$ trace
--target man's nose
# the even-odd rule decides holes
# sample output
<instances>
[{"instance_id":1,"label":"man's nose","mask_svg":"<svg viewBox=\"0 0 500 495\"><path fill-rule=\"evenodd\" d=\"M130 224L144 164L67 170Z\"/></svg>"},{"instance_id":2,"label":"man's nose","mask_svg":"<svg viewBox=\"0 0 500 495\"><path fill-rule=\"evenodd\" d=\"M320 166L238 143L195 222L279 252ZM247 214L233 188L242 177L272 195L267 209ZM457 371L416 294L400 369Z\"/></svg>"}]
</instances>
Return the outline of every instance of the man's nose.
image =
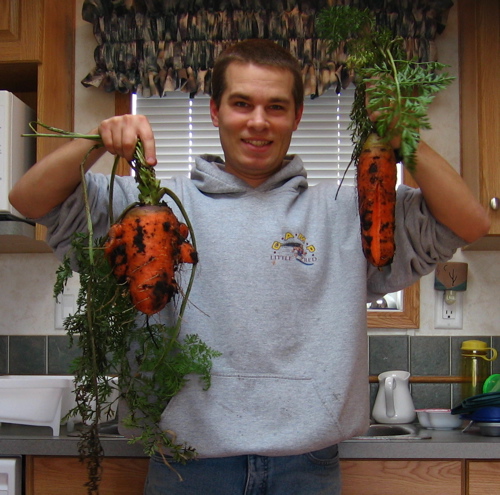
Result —
<instances>
[{"instance_id":1,"label":"man's nose","mask_svg":"<svg viewBox=\"0 0 500 495\"><path fill-rule=\"evenodd\" d=\"M266 113L264 108L259 107L255 107L250 117L248 124L251 127L257 130L262 130L267 128L269 124Z\"/></svg>"}]
</instances>

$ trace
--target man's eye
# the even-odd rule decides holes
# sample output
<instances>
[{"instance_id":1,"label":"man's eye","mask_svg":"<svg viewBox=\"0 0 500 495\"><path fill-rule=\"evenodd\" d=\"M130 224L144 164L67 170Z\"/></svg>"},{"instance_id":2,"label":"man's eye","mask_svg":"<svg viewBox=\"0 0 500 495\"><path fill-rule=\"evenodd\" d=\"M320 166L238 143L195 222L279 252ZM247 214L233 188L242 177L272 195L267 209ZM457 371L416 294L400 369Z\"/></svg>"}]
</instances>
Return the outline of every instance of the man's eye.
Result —
<instances>
[{"instance_id":1,"label":"man's eye","mask_svg":"<svg viewBox=\"0 0 500 495\"><path fill-rule=\"evenodd\" d=\"M243 108L248 106L248 103L247 103L243 101L237 101L233 104L238 107L242 107Z\"/></svg>"}]
</instances>

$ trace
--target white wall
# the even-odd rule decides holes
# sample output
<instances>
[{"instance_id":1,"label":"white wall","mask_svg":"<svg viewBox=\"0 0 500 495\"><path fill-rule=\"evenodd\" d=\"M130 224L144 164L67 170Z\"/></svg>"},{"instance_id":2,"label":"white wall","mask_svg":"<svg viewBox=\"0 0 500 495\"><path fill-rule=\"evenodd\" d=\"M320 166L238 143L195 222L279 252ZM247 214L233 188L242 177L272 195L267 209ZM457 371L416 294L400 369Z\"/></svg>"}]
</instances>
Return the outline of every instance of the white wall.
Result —
<instances>
[{"instance_id":1,"label":"white wall","mask_svg":"<svg viewBox=\"0 0 500 495\"><path fill-rule=\"evenodd\" d=\"M435 292L433 288L434 282L434 272L421 280L421 297L420 330L407 333L417 335L500 335L500 306L499 302L500 286L500 252L472 251L459 250L451 261L468 262L468 282L467 291L463 294L464 308L463 330L446 330L434 329L434 312ZM460 128L458 65L458 33L457 12L455 4L450 13L446 30L437 40L438 56L441 62L450 65L448 72L458 77L456 81L448 88L437 96L431 107L430 116L432 129L423 133L423 138L451 162L450 163L460 172Z\"/></svg>"},{"instance_id":2,"label":"white wall","mask_svg":"<svg viewBox=\"0 0 500 495\"><path fill-rule=\"evenodd\" d=\"M54 330L54 309L53 286L56 278L55 274L59 262L53 254L0 254L0 279L1 283L0 296L0 335L64 335L64 330ZM75 118L74 127L76 132L88 133L103 119L114 115L114 95L92 88L85 88L80 82L94 66L93 53L96 43L92 30L92 25L81 19L83 0L76 0L76 42L75 85ZM100 164L96 164L95 169L104 170L112 165L112 159L109 155L108 159L102 159ZM78 290L78 275L68 282L73 289Z\"/></svg>"},{"instance_id":3,"label":"white wall","mask_svg":"<svg viewBox=\"0 0 500 495\"><path fill-rule=\"evenodd\" d=\"M0 254L0 280L2 284L0 291L0 335L64 335L64 330L54 330L54 302L52 294L58 262L52 254ZM435 292L433 288L434 278L432 273L421 280L421 327L418 331L401 332L416 335L500 335L500 305L498 299L500 279L500 252L467 252L458 252L452 261L463 261L469 263L469 276L468 289L464 296L464 330L435 330L433 325ZM84 88L80 82L93 66L93 51L96 44L91 25L81 20L82 0L76 0L77 6L76 34L75 115L75 131L88 132L101 120L114 114L114 96L93 88ZM456 80L451 87L437 97L431 109L431 123L434 129L425 132L424 139L445 156L456 169L460 169L459 126L459 84ZM458 67L457 50L457 24L456 7L452 8L445 33L438 40L439 60L452 66L448 71L457 76ZM402 333L396 331L374 330L370 334L383 334ZM102 165L108 168L112 160L108 160ZM78 287L77 277L70 285Z\"/></svg>"}]
</instances>

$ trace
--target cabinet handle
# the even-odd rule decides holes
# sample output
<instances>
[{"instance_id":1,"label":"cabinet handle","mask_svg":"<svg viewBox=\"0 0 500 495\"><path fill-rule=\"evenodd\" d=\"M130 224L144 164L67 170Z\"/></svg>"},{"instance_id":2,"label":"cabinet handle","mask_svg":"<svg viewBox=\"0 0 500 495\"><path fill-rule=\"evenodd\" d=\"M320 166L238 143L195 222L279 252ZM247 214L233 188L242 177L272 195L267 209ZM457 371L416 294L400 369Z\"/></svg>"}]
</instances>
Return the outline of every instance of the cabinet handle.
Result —
<instances>
[{"instance_id":1,"label":"cabinet handle","mask_svg":"<svg viewBox=\"0 0 500 495\"><path fill-rule=\"evenodd\" d=\"M490 208L495 211L499 209L500 207L500 199L497 197L493 197L490 201Z\"/></svg>"}]
</instances>

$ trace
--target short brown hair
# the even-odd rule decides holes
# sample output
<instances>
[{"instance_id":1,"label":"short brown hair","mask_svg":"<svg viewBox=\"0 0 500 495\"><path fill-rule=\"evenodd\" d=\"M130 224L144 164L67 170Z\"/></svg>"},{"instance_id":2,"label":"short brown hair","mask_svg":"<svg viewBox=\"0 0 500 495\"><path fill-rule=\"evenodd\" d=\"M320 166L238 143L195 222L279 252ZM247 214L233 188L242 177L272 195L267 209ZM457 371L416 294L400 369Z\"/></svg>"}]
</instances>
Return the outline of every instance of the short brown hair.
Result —
<instances>
[{"instance_id":1,"label":"short brown hair","mask_svg":"<svg viewBox=\"0 0 500 495\"><path fill-rule=\"evenodd\" d=\"M302 75L300 66L296 58L287 50L271 40L263 39L251 39L239 42L225 49L216 60L212 73L212 82L211 96L218 108L221 102L222 96L226 88L225 74L227 68L232 62L249 63L262 66L269 66L291 71L294 81L292 91L296 112L303 103L304 97L304 89Z\"/></svg>"}]
</instances>

